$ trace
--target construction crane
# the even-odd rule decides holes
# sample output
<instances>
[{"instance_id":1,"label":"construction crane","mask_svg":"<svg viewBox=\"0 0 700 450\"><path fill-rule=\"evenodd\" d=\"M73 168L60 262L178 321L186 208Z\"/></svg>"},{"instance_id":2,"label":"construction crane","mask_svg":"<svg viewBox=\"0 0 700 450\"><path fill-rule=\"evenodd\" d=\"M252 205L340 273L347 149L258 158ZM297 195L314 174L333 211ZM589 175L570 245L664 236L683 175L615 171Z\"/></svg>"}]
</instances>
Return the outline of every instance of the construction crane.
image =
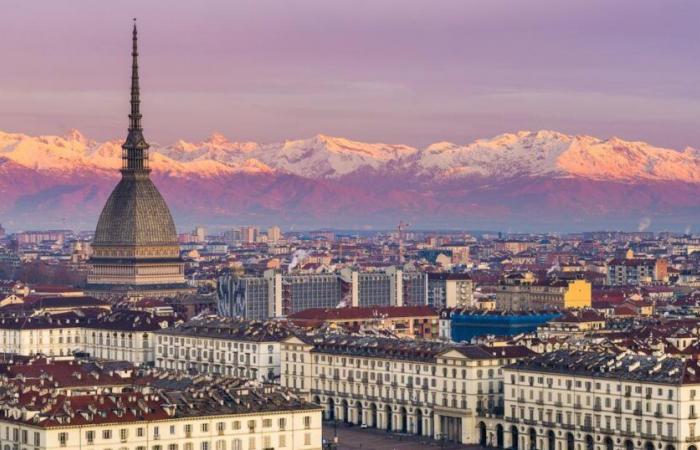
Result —
<instances>
[{"instance_id":1,"label":"construction crane","mask_svg":"<svg viewBox=\"0 0 700 450\"><path fill-rule=\"evenodd\" d=\"M410 224L405 222L401 220L397 227L397 236L399 245L398 254L398 260L399 264L403 264L405 262L404 253L404 230L410 226Z\"/></svg>"}]
</instances>

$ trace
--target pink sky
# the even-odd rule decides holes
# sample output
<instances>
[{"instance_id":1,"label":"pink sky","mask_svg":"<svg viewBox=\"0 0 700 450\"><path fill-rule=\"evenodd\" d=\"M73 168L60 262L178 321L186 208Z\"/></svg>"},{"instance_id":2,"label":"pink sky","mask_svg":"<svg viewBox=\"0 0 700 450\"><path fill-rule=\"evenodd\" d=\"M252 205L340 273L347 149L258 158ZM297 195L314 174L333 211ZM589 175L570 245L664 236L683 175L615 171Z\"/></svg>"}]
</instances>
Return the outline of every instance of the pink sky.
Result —
<instances>
[{"instance_id":1,"label":"pink sky","mask_svg":"<svg viewBox=\"0 0 700 450\"><path fill-rule=\"evenodd\" d=\"M680 148L700 145L700 54L699 1L569 0L364 0L134 1L55 0L38 2L0 0L0 56L0 130L42 134L62 134L75 127L94 139L123 138L127 122L131 17L139 17L143 111L146 136L153 142L170 143L176 139L201 140L218 130L233 140L274 141L323 133L356 139L421 145L445 139L459 143L518 129L546 129L608 137L612 135Z\"/></svg>"}]
</instances>

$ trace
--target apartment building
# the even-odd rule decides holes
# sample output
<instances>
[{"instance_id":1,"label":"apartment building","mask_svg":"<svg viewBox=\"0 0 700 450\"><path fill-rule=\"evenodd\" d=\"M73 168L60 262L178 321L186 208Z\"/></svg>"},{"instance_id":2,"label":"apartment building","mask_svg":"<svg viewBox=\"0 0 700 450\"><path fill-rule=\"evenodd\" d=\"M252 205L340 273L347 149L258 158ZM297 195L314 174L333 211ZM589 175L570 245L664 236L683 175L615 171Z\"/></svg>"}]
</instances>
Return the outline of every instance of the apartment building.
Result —
<instances>
[{"instance_id":1,"label":"apartment building","mask_svg":"<svg viewBox=\"0 0 700 450\"><path fill-rule=\"evenodd\" d=\"M631 253L625 258L615 258L608 263L607 270L607 285L630 286L649 285L654 283L667 281L668 277L668 261L663 258L635 258Z\"/></svg>"},{"instance_id":2,"label":"apartment building","mask_svg":"<svg viewBox=\"0 0 700 450\"><path fill-rule=\"evenodd\" d=\"M699 441L697 400L700 389L700 368L697 361L631 354L608 354L589 351L559 350L527 360L522 360L503 368L505 391L504 423L490 424L479 422L479 443L517 449L572 450L681 450L696 450Z\"/></svg>"},{"instance_id":3,"label":"apartment building","mask_svg":"<svg viewBox=\"0 0 700 450\"><path fill-rule=\"evenodd\" d=\"M506 278L503 282L494 287L496 298L496 308L500 310L525 311L536 311L575 308L590 308L592 300L592 287L590 282L582 279L566 280L548 280L540 281L526 273L525 276L518 275Z\"/></svg>"},{"instance_id":4,"label":"apartment building","mask_svg":"<svg viewBox=\"0 0 700 450\"><path fill-rule=\"evenodd\" d=\"M83 395L48 394L39 390L30 390L21 396L3 395L0 399L0 437L5 449L72 450L117 448L123 450L228 450L289 449L314 450L322 448L321 427L321 409L278 387L252 384L246 380L228 379L213 381L162 378L163 382L154 381L153 386L144 391ZM175 388L160 387L168 382Z\"/></svg>"},{"instance_id":5,"label":"apartment building","mask_svg":"<svg viewBox=\"0 0 700 450\"><path fill-rule=\"evenodd\" d=\"M357 271L346 268L332 273L299 273L283 274L273 270L266 271L260 276L228 274L222 275L218 281L218 310L220 314L231 317L238 316L253 320L266 320L270 318L283 317L311 308L333 308L347 306L361 307L374 306L418 306L427 304L428 281L425 273L405 272L394 267L389 267L381 270L369 271Z\"/></svg>"},{"instance_id":6,"label":"apartment building","mask_svg":"<svg viewBox=\"0 0 700 450\"><path fill-rule=\"evenodd\" d=\"M280 341L290 334L289 328L284 323L249 321L238 318L228 318L217 316L207 316L193 319L187 322L156 332L155 364L158 368L206 374L215 374L248 378L268 382L278 382L280 374Z\"/></svg>"},{"instance_id":7,"label":"apartment building","mask_svg":"<svg viewBox=\"0 0 700 450\"><path fill-rule=\"evenodd\" d=\"M0 353L11 353L29 356L39 354L49 356L68 356L80 351L96 358L128 361L137 364L154 362L154 353L153 332L171 325L173 317L165 317L139 311L122 310L109 313L103 312L95 314L79 313L66 313L25 317L15 316L0 317Z\"/></svg>"},{"instance_id":8,"label":"apartment building","mask_svg":"<svg viewBox=\"0 0 700 450\"><path fill-rule=\"evenodd\" d=\"M430 306L437 308L449 307L447 308L473 306L473 283L470 276L465 273L427 273L428 289L427 301Z\"/></svg>"},{"instance_id":9,"label":"apartment building","mask_svg":"<svg viewBox=\"0 0 700 450\"><path fill-rule=\"evenodd\" d=\"M476 442L476 417L498 417L503 406L502 366L534 354L524 347L514 346L492 347L465 345L454 346L436 342L329 334L309 336L293 335L282 341L281 354L281 384L292 389L315 403L323 406L326 419L343 421L370 427L465 443Z\"/></svg>"}]
</instances>

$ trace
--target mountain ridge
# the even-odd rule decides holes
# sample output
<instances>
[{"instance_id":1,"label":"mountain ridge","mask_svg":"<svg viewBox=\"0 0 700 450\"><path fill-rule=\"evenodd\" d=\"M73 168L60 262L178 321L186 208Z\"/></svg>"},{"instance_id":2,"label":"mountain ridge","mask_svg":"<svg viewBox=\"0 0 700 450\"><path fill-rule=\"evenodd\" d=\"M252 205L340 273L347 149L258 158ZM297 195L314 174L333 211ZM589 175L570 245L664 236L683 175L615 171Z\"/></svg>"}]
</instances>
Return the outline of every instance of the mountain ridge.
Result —
<instances>
[{"instance_id":1,"label":"mountain ridge","mask_svg":"<svg viewBox=\"0 0 700 450\"><path fill-rule=\"evenodd\" d=\"M231 141L218 132L202 142L179 141L167 146L153 145L151 150L154 170L182 173L196 172L202 175L239 172L282 171L310 178L339 178L363 169L410 172L437 177L551 175L620 180L656 179L700 183L700 152L689 147L681 151L656 146L640 141L627 141L617 138L601 139L586 135L570 135L548 130L541 130L536 132L524 131L503 134L465 144L442 141L420 148L399 144L368 143L320 134L313 137L268 144ZM121 144L117 139L100 142L89 139L77 130L71 130L64 136L30 136L25 134L0 132L0 155L26 167L38 170L68 170L83 167L112 170L120 166Z\"/></svg>"},{"instance_id":2,"label":"mountain ridge","mask_svg":"<svg viewBox=\"0 0 700 450\"><path fill-rule=\"evenodd\" d=\"M265 223L325 225L389 226L403 218L415 224L454 226L589 227L614 225L635 226L643 218L651 218L654 224L685 228L700 216L700 152L690 147L680 151L617 138L602 139L585 135L571 135L547 130L506 133L464 144L442 141L420 148L399 144L367 143L320 134L310 138L271 143L235 142L218 133L200 142L177 141L169 145L151 145L152 177L170 205L180 226L199 223ZM73 129L64 136L35 136L0 131L0 222L19 228L54 226L69 221L87 229L93 227L103 203L119 177L121 140L95 141Z\"/></svg>"}]
</instances>

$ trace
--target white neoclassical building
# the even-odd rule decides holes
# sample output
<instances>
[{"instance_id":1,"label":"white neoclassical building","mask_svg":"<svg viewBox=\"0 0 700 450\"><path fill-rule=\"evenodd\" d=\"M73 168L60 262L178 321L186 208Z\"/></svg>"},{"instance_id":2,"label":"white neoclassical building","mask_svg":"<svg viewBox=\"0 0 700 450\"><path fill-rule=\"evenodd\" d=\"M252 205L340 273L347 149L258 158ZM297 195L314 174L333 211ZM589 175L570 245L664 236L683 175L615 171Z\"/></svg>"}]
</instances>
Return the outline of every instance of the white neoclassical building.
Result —
<instances>
[{"instance_id":1,"label":"white neoclassical building","mask_svg":"<svg viewBox=\"0 0 700 450\"><path fill-rule=\"evenodd\" d=\"M58 314L30 316L26 317L14 316L0 317L0 353L12 353L27 356L37 355L56 356L68 356L78 352L83 352L100 359L123 360L138 364L154 362L154 332L172 324L172 318L157 316L146 312L134 311L115 311L89 315L75 312Z\"/></svg>"},{"instance_id":2,"label":"white neoclassical building","mask_svg":"<svg viewBox=\"0 0 700 450\"><path fill-rule=\"evenodd\" d=\"M207 316L197 318L170 328L156 332L155 362L156 367L171 370L244 377L269 382L278 382L280 373L280 342L291 333L285 323L273 321L263 322L217 316Z\"/></svg>"},{"instance_id":3,"label":"white neoclassical building","mask_svg":"<svg viewBox=\"0 0 700 450\"><path fill-rule=\"evenodd\" d=\"M699 444L698 415L700 387L700 367L696 361L672 358L627 354L603 354L589 351L559 350L507 366L503 370L505 389L504 421L500 422L481 422L477 425L480 440L483 444L525 450L696 450Z\"/></svg>"},{"instance_id":4,"label":"white neoclassical building","mask_svg":"<svg viewBox=\"0 0 700 450\"><path fill-rule=\"evenodd\" d=\"M414 434L463 443L477 442L477 417L493 420L500 415L503 404L502 366L533 354L524 347L487 347L471 345L452 345L436 342L329 334L313 336L291 336L282 341L281 358L281 384L293 389L324 408L325 419L343 421L381 429Z\"/></svg>"},{"instance_id":5,"label":"white neoclassical building","mask_svg":"<svg viewBox=\"0 0 700 450\"><path fill-rule=\"evenodd\" d=\"M44 394L40 392L27 396L3 398L0 402L0 444L3 450L87 450L243 450L282 449L316 450L321 448L321 412L320 408L276 387L239 384L235 387L218 383L179 391L152 389L149 393L135 392L68 396Z\"/></svg>"}]
</instances>

